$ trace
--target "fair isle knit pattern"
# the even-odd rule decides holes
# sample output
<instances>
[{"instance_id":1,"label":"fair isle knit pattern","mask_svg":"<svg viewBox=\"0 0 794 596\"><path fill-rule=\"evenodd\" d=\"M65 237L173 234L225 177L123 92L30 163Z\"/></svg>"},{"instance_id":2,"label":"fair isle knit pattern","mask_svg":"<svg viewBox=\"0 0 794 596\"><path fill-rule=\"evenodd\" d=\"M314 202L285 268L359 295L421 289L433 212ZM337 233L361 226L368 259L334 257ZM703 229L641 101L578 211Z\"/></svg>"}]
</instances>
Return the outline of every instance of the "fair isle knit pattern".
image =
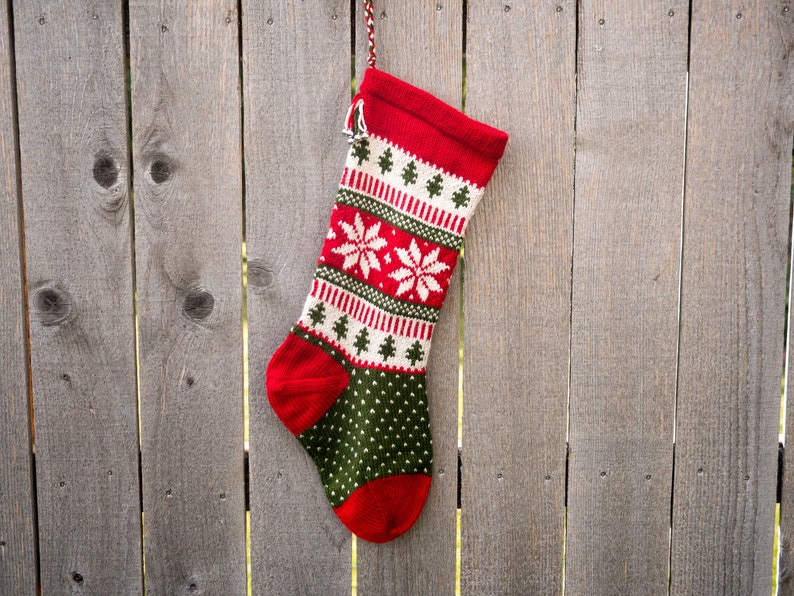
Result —
<instances>
[{"instance_id":1,"label":"fair isle knit pattern","mask_svg":"<svg viewBox=\"0 0 794 596\"><path fill-rule=\"evenodd\" d=\"M360 124L354 133L350 124L351 144L312 285L299 320L269 363L266 380L269 402L285 426L298 438L316 465L328 499L338 517L360 538L383 543L402 534L417 520L428 494L432 473L432 446L425 375L433 332L453 275L466 229L508 139L504 133L469 118L426 93L380 71L369 68L348 117Z\"/></svg>"},{"instance_id":2,"label":"fair isle knit pattern","mask_svg":"<svg viewBox=\"0 0 794 596\"><path fill-rule=\"evenodd\" d=\"M442 171L382 139L370 137L358 141L350 148L329 230L310 294L298 324L300 328L333 346L355 365L402 372L421 373L425 370L433 327L444 298L468 221L484 191L471 183Z\"/></svg>"},{"instance_id":3,"label":"fair isle knit pattern","mask_svg":"<svg viewBox=\"0 0 794 596\"><path fill-rule=\"evenodd\" d=\"M461 237L465 231L465 226L482 196L484 190L461 178L451 175L382 139L372 136L359 142L359 147L349 156L342 179L342 186L382 200L402 212L413 216L433 226L441 228Z\"/></svg>"}]
</instances>

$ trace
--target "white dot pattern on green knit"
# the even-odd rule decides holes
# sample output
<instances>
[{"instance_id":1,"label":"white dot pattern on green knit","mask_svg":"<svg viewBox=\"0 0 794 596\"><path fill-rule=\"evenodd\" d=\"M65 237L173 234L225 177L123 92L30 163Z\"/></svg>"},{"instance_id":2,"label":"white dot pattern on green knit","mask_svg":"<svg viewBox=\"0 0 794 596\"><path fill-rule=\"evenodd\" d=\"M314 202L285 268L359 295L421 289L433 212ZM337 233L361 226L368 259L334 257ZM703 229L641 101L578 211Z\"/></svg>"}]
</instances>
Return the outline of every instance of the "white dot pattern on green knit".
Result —
<instances>
[{"instance_id":1,"label":"white dot pattern on green knit","mask_svg":"<svg viewBox=\"0 0 794 596\"><path fill-rule=\"evenodd\" d=\"M357 489L369 481L399 474L423 473L430 476L432 468L432 444L425 386L425 375L389 372L365 368L350 368L350 384L330 409L316 424L298 437L316 464L328 498L333 507L339 506Z\"/></svg>"}]
</instances>

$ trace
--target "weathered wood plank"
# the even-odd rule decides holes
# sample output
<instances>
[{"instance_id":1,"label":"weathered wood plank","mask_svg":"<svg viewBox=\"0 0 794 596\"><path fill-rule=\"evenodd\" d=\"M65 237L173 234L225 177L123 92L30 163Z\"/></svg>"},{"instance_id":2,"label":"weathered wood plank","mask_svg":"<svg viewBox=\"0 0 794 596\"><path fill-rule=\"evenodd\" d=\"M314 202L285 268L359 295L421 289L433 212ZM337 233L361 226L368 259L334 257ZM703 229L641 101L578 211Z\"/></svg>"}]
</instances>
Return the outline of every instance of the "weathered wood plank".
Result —
<instances>
[{"instance_id":1,"label":"weathered wood plank","mask_svg":"<svg viewBox=\"0 0 794 596\"><path fill-rule=\"evenodd\" d=\"M785 447L783 469L784 473L780 501L780 535L778 581L778 593L783 596L794 596L794 461L794 389L792 385L792 371L794 371L794 357L790 349L794 344L791 340L792 328L794 321L794 313L789 302L787 331L788 335L786 376L786 390ZM791 188L792 180L792 171L788 156L792 154L792 145L786 146L785 140L791 143L793 137L789 134L785 138L780 150L778 187L773 192L783 194L787 188ZM783 114L788 113L789 123L792 116L793 105L794 91L794 69L789 64L788 68L778 71L783 75L778 77L777 82L781 85L782 97L788 96L788 105L783 106ZM794 24L794 16L789 9L783 23L782 31L788 31L789 49L793 46L791 31ZM790 254L790 259L794 259L794 249ZM789 285L789 297L793 294Z\"/></svg>"},{"instance_id":2,"label":"weathered wood plank","mask_svg":"<svg viewBox=\"0 0 794 596\"><path fill-rule=\"evenodd\" d=\"M139 0L130 2L132 110L136 191L135 202L138 305L146 591L154 594L199 593L246 594L242 372L242 297L241 293L242 185L237 2L222 0L189 3Z\"/></svg>"},{"instance_id":3,"label":"weathered wood plank","mask_svg":"<svg viewBox=\"0 0 794 596\"><path fill-rule=\"evenodd\" d=\"M782 490L780 496L780 527L778 579L778 593L782 596L790 596L794 594L794 463L792 453L794 449L794 387L792 387L792 374L794 370L794 357L792 353L791 329L794 322L794 315L789 301L787 331L785 393L786 402L785 411L785 430ZM792 172L786 159L780 161L780 186L790 187L792 183ZM787 85L794 86L794 72L789 68ZM781 151L781 156L791 154L791 147L787 151L784 145ZM791 250L789 266L794 265L794 250ZM789 297L793 289L789 284Z\"/></svg>"},{"instance_id":4,"label":"weathered wood plank","mask_svg":"<svg viewBox=\"0 0 794 596\"><path fill-rule=\"evenodd\" d=\"M27 370L27 328L22 267L21 214L19 200L15 105L13 85L13 51L9 18L9 3L5 0L0 2L0 314L0 398L4 405L0 412L0 490L0 594L35 595L37 590L37 579L31 441L31 427Z\"/></svg>"},{"instance_id":5,"label":"weathered wood plank","mask_svg":"<svg viewBox=\"0 0 794 596\"><path fill-rule=\"evenodd\" d=\"M431 489L424 510L415 525L404 535L392 542L378 545L361 540L357 542L357 572L358 586L362 594L452 594L455 588L455 545L457 494L457 419L460 317L460 283L458 271L453 276L440 319L433 332L432 347L427 367L428 405L433 443L433 475ZM427 91L458 109L462 106L462 2L458 0L446 2L424 0L420 2L375 2L374 8L377 51L377 67ZM356 65L358 82L363 76L368 54L362 4L356 1Z\"/></svg>"},{"instance_id":6,"label":"weathered wood plank","mask_svg":"<svg viewBox=\"0 0 794 596\"><path fill-rule=\"evenodd\" d=\"M141 594L142 584L130 209L123 43L122 1L89 1L76 4L40 0L14 3L22 193L24 201L27 275L31 305L30 326L32 387L34 406L41 587L44 594L68 593Z\"/></svg>"},{"instance_id":7,"label":"weathered wood plank","mask_svg":"<svg viewBox=\"0 0 794 596\"><path fill-rule=\"evenodd\" d=\"M246 228L247 232L250 398L250 480L252 583L253 594L345 594L351 591L351 544L349 531L339 522L328 503L313 462L271 410L266 395L264 380L267 363L300 315L326 232L347 149L341 130L350 99L350 4L347 0L292 2L246 0L243 4L243 50L246 168Z\"/></svg>"},{"instance_id":8,"label":"weathered wood plank","mask_svg":"<svg viewBox=\"0 0 794 596\"><path fill-rule=\"evenodd\" d=\"M671 590L672 594L770 593L774 515L789 205L789 173L793 124L790 52L794 44L794 29L787 3L758 0L737 4L718 0L692 4L683 251L680 346L671 564Z\"/></svg>"},{"instance_id":9,"label":"weathered wood plank","mask_svg":"<svg viewBox=\"0 0 794 596\"><path fill-rule=\"evenodd\" d=\"M576 1L512 3L509 10L502 1L468 2L466 112L507 131L511 140L471 226L466 244L466 268L464 288L464 370L461 590L463 594L560 594L562 583L563 543L572 230Z\"/></svg>"},{"instance_id":10,"label":"weathered wood plank","mask_svg":"<svg viewBox=\"0 0 794 596\"><path fill-rule=\"evenodd\" d=\"M669 548L669 504L672 479L678 309L681 205L683 178L687 56L688 2L680 0L654 6L586 0L580 4L576 142L576 181L572 313L569 480L566 559L566 589L575 594L615 593L661 593L667 589Z\"/></svg>"}]
</instances>

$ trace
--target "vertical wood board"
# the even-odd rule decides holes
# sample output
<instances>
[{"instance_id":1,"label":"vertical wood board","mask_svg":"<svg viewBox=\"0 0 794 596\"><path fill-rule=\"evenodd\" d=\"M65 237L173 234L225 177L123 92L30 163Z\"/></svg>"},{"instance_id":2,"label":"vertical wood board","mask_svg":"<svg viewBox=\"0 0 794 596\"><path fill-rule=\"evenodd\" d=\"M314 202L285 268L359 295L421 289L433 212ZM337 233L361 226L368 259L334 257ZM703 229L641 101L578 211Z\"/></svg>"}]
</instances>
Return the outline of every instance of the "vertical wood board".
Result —
<instances>
[{"instance_id":1,"label":"vertical wood board","mask_svg":"<svg viewBox=\"0 0 794 596\"><path fill-rule=\"evenodd\" d=\"M34 397L37 489L41 582L42 593L141 594L142 580L131 242L122 12L122 2L83 2L78 5L44 1L18 2L14 5L22 193L24 201L27 277L29 283L32 392Z\"/></svg>"},{"instance_id":2,"label":"vertical wood board","mask_svg":"<svg viewBox=\"0 0 794 596\"><path fill-rule=\"evenodd\" d=\"M787 328L785 387L785 429L782 485L779 492L780 501L778 577L778 593L783 596L791 596L794 592L794 463L792 459L791 450L794 443L794 391L792 387L792 369L794 362L791 351L791 332L794 316L789 301ZM790 188L792 183L792 170L788 160L781 160L781 184ZM790 70L787 84L790 88L794 83L794 71ZM794 253L789 245L790 255L789 267L793 265ZM790 148L780 153L787 155L792 153ZM790 279L789 284L789 297L792 291Z\"/></svg>"},{"instance_id":3,"label":"vertical wood board","mask_svg":"<svg viewBox=\"0 0 794 596\"><path fill-rule=\"evenodd\" d=\"M246 200L246 234L248 266L250 469L252 588L254 594L350 594L351 584L351 534L333 513L312 460L271 410L265 390L265 371L269 360L300 315L326 232L348 145L340 132L351 97L350 32L350 3L346 1L267 2L243 1L243 78L244 84Z\"/></svg>"},{"instance_id":4,"label":"vertical wood board","mask_svg":"<svg viewBox=\"0 0 794 596\"><path fill-rule=\"evenodd\" d=\"M3 406L0 410L0 495L0 593L34 595L37 589L37 578L31 442L31 427L27 370L27 327L22 269L21 214L19 199L12 39L10 27L8 1L0 1L0 314L0 388L0 396Z\"/></svg>"},{"instance_id":5,"label":"vertical wood board","mask_svg":"<svg viewBox=\"0 0 794 596\"><path fill-rule=\"evenodd\" d=\"M563 543L572 229L576 3L572 1L515 3L508 10L502 1L468 3L466 94L466 113L505 130L510 136L507 148L474 218L467 240L464 292L464 364L461 590L462 594L559 594L562 590Z\"/></svg>"},{"instance_id":6,"label":"vertical wood board","mask_svg":"<svg viewBox=\"0 0 794 596\"><path fill-rule=\"evenodd\" d=\"M672 480L682 191L683 185L687 59L688 4L685 0L653 5L585 1L580 3L576 138L576 181L571 346L570 451L566 557L566 589L575 594L616 593L658 593L667 590L669 547L669 504Z\"/></svg>"},{"instance_id":7,"label":"vertical wood board","mask_svg":"<svg viewBox=\"0 0 794 596\"><path fill-rule=\"evenodd\" d=\"M190 3L140 0L130 2L131 84L135 175L136 275L138 296L145 566L147 594L202 593L246 594L244 462L243 437L241 226L242 185L237 2L229 0Z\"/></svg>"},{"instance_id":8,"label":"vertical wood board","mask_svg":"<svg viewBox=\"0 0 794 596\"><path fill-rule=\"evenodd\" d=\"M791 67L788 63L794 35L785 2L745 2L741 6L728 2L695 3L692 10L683 249L680 346L671 564L671 593L770 593L776 475L789 207L789 174L792 134Z\"/></svg>"},{"instance_id":9,"label":"vertical wood board","mask_svg":"<svg viewBox=\"0 0 794 596\"><path fill-rule=\"evenodd\" d=\"M432 347L427 366L427 394L433 445L433 464L431 489L423 511L416 523L407 533L390 543L375 545L361 540L357 541L358 585L361 594L454 594L457 491L457 442L460 312L460 268L455 268L440 316L433 332ZM458 0L446 2L424 0L420 2L374 2L377 67L432 94L458 109L462 108L462 2ZM361 82L368 55L364 14L358 1L355 26L357 34L356 57L357 82Z\"/></svg>"},{"instance_id":10,"label":"vertical wood board","mask_svg":"<svg viewBox=\"0 0 794 596\"><path fill-rule=\"evenodd\" d=\"M788 342L786 349L787 367L786 365L785 444L782 487L780 498L780 532L778 582L778 593L784 596L791 596L794 592L794 464L791 457L794 452L794 390L792 390L792 373L794 366L791 350L792 345L791 336L794 319L790 302L791 290L790 284L787 332ZM778 70L776 85L780 87L780 91L775 91L784 98L781 110L783 123L788 122L788 134L779 151L779 179L777 193L784 194L786 189L791 189L792 179L792 162L789 157L792 153L792 119L794 119L794 69L790 64L787 68ZM783 39L788 39L788 49L794 48L794 16L790 7L779 21L780 31L784 33ZM791 237L789 237L790 260L794 258L794 251L791 251ZM791 193L788 199L791 203Z\"/></svg>"}]
</instances>

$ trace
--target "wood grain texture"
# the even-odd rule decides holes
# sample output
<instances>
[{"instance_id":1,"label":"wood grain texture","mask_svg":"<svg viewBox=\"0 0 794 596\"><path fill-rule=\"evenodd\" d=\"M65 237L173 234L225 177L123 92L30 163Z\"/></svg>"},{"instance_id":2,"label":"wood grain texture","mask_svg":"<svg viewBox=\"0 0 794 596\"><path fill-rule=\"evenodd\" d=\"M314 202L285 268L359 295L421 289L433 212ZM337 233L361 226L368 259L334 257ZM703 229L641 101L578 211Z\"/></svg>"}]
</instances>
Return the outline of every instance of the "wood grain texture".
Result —
<instances>
[{"instance_id":1,"label":"wood grain texture","mask_svg":"<svg viewBox=\"0 0 794 596\"><path fill-rule=\"evenodd\" d=\"M0 314L0 398L5 406L0 410L0 490L0 594L36 595L37 580L32 460L31 425L29 404L26 304L22 265L21 214L19 199L18 171L12 40L8 1L2 0L0 4Z\"/></svg>"},{"instance_id":2,"label":"wood grain texture","mask_svg":"<svg viewBox=\"0 0 794 596\"><path fill-rule=\"evenodd\" d=\"M785 381L785 428L782 488L779 495L780 501L778 578L778 593L782 596L794 596L794 464L792 460L794 451L794 389L792 385L792 375L794 371L794 357L792 353L791 329L794 322L794 313L789 302L788 310ZM781 185L790 188L792 184L792 170L786 160L785 165L781 159ZM785 71L785 77L780 77L780 81L789 91L789 96L794 90L794 69L789 68ZM794 251L790 245L790 271L794 261ZM780 156L791 154L791 148L787 149L784 144ZM794 22L794 17L789 16L787 24L790 28ZM792 288L790 279L788 292L791 297ZM794 110L794 106L789 103L789 109Z\"/></svg>"},{"instance_id":3,"label":"wood grain texture","mask_svg":"<svg viewBox=\"0 0 794 596\"><path fill-rule=\"evenodd\" d=\"M791 351L793 343L791 338L794 313L789 302L788 317L788 344L786 349L787 367L786 365L785 448L783 467L784 474L780 499L780 534L778 580L778 593L782 596L794 596L794 461L794 389L792 385L792 375L794 371L794 357ZM779 178L771 194L781 201L792 184L792 174L791 163L788 158L792 153L791 141L792 134L785 136L785 122L791 123L794 113L794 70L789 64L788 67L779 69L775 82L779 89L774 91L783 101L780 112L780 118L784 128L779 149ZM784 40L788 40L788 50L794 49L794 16L789 9L779 21ZM791 259L794 259L794 251L791 251ZM789 286L789 296L793 295Z\"/></svg>"},{"instance_id":4,"label":"wood grain texture","mask_svg":"<svg viewBox=\"0 0 794 596\"><path fill-rule=\"evenodd\" d=\"M453 594L455 587L455 557L457 490L457 417L459 362L460 306L459 268L453 275L440 318L433 332L432 347L427 366L427 391L433 446L433 478L429 496L423 511L416 524L404 535L392 542L378 545L359 540L357 544L358 586L361 594ZM375 2L374 9L378 68L421 88L457 108L462 107L462 2L458 0L443 1L423 0L419 2ZM356 55L357 81L361 80L368 56L362 2L356 2Z\"/></svg>"},{"instance_id":5,"label":"wood grain texture","mask_svg":"<svg viewBox=\"0 0 794 596\"><path fill-rule=\"evenodd\" d=\"M510 136L507 148L474 218L466 243L466 268L464 288L464 345L463 464L461 588L462 594L561 594L562 580L572 230L576 1L512 3L509 11L501 1L468 2L466 102L467 114L505 130Z\"/></svg>"},{"instance_id":6,"label":"wood grain texture","mask_svg":"<svg viewBox=\"0 0 794 596\"><path fill-rule=\"evenodd\" d=\"M30 299L31 370L36 430L35 434L41 585L44 594L76 593L141 594L142 580L130 210L123 43L122 1L88 1L75 4L41 0L14 4L22 194L24 201L27 275Z\"/></svg>"},{"instance_id":7,"label":"wood grain texture","mask_svg":"<svg viewBox=\"0 0 794 596\"><path fill-rule=\"evenodd\" d=\"M144 537L147 594L201 593L246 594L245 514L243 429L241 244L242 238L242 185L237 3L233 0L194 2L130 1L132 111L134 148L137 288L138 293Z\"/></svg>"},{"instance_id":8,"label":"wood grain texture","mask_svg":"<svg viewBox=\"0 0 794 596\"><path fill-rule=\"evenodd\" d=\"M780 495L780 533L778 571L778 593L782 596L794 596L794 463L792 454L794 443L794 387L792 387L792 374L794 370L794 357L792 353L791 329L794 322L794 313L789 302L787 332L785 387L785 429L782 491ZM792 172L787 163L781 166L781 185L790 187L792 183ZM791 88L794 84L794 72L789 68L787 85ZM794 264L794 249L790 255L790 266ZM786 151L784 147L780 154L790 155L791 149ZM792 289L789 284L789 297Z\"/></svg>"},{"instance_id":9,"label":"wood grain texture","mask_svg":"<svg viewBox=\"0 0 794 596\"><path fill-rule=\"evenodd\" d=\"M350 4L347 0L295 2L246 0L243 4L243 53L246 167L246 228L247 232L250 399L250 482L252 583L253 594L350 594L351 585L351 535L332 511L311 458L273 413L267 399L264 382L267 363L300 315L325 235L348 146L341 132L351 96L350 35Z\"/></svg>"},{"instance_id":10,"label":"wood grain texture","mask_svg":"<svg viewBox=\"0 0 794 596\"><path fill-rule=\"evenodd\" d=\"M569 442L570 446L566 560L566 589L575 594L620 593L661 593L667 589L669 546L669 504L672 479L680 248L686 94L688 3L684 0L654 6L586 0L580 3L576 141L576 161Z\"/></svg>"},{"instance_id":11,"label":"wood grain texture","mask_svg":"<svg viewBox=\"0 0 794 596\"><path fill-rule=\"evenodd\" d=\"M747 1L738 6L732 2L715 0L692 5L683 252L679 375L671 562L671 594L770 593L781 373L783 358L783 326L789 209L789 184L794 113L790 53L794 43L794 30L786 2Z\"/></svg>"}]
</instances>

